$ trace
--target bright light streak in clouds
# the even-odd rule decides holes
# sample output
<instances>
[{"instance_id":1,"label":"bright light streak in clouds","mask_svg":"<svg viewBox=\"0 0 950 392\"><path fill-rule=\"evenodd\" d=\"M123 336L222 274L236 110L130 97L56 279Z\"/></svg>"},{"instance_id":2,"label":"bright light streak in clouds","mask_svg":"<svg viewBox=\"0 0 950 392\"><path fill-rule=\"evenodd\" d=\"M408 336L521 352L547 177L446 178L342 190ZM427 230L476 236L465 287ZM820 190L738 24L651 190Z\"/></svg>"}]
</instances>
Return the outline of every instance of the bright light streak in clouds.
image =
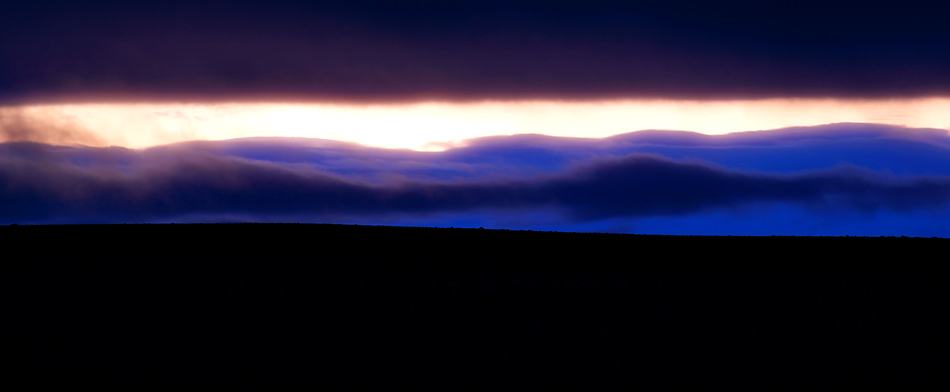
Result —
<instances>
[{"instance_id":1,"label":"bright light streak in clouds","mask_svg":"<svg viewBox=\"0 0 950 392\"><path fill-rule=\"evenodd\" d=\"M661 100L565 101L491 101L471 103L432 102L393 104L269 103L93 103L33 105L0 107L0 141L26 140L57 144L112 145L137 148L191 140L219 140L244 137L269 136L307 137L357 142L368 146L436 150L448 143L476 137L529 133L577 137L603 137L645 129L685 130L711 134L846 122L882 123L922 128L950 128L950 98L919 98L915 99L780 99L713 101ZM43 131L49 129L69 130L56 132Z\"/></svg>"}]
</instances>

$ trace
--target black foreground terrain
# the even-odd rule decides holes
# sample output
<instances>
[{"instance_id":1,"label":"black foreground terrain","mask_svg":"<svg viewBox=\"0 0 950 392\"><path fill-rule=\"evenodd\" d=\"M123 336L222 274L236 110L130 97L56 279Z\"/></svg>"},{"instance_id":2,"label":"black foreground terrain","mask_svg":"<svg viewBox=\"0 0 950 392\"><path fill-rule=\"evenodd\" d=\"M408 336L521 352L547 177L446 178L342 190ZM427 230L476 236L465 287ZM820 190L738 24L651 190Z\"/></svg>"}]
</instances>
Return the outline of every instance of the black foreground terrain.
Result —
<instances>
[{"instance_id":1,"label":"black foreground terrain","mask_svg":"<svg viewBox=\"0 0 950 392\"><path fill-rule=\"evenodd\" d=\"M337 386L428 384L442 389L469 386L497 389L534 389L546 383L592 387L643 385L787 385L846 386L871 380L907 387L929 384L945 373L950 239L926 238L688 237L326 225L266 224L5 226L0 233L6 251L4 289L10 311L6 320L14 365L8 370L38 385L92 381L98 385L130 382L137 387L162 384L193 385L196 377L218 387L223 382L261 381L268 387Z\"/></svg>"}]
</instances>

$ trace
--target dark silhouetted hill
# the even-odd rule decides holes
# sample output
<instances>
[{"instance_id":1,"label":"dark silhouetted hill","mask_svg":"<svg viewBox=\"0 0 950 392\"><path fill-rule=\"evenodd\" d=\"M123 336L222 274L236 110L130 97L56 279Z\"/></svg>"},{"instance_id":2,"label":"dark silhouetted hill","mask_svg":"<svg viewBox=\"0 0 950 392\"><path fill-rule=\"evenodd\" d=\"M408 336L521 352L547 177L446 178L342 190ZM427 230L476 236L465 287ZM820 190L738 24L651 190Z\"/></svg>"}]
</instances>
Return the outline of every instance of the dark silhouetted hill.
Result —
<instances>
[{"instance_id":1,"label":"dark silhouetted hill","mask_svg":"<svg viewBox=\"0 0 950 392\"><path fill-rule=\"evenodd\" d=\"M7 252L4 291L11 310L6 319L17 374L46 373L33 384L91 381L100 385L126 379L183 385L193 379L266 381L271 387L346 383L390 386L403 384L517 386L554 382L588 387L646 385L830 385L849 380L886 378L906 386L923 385L943 370L937 359L942 355L948 276L942 254L950 240L922 238L690 237L331 225L259 224L177 225L0 226Z\"/></svg>"}]
</instances>

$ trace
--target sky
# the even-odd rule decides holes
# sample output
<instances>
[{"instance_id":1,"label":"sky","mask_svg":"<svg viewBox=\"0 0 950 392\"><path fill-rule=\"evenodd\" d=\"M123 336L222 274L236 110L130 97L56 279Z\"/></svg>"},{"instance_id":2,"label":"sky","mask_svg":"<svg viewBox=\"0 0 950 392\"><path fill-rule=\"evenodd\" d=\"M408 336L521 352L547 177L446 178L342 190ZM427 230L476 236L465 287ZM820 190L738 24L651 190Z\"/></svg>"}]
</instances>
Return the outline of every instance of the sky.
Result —
<instances>
[{"instance_id":1,"label":"sky","mask_svg":"<svg viewBox=\"0 0 950 392\"><path fill-rule=\"evenodd\" d=\"M475 2L393 1L305 2L281 1L91 2L40 1L13 3L0 16L0 223L311 222L700 235L894 235L950 237L950 28L942 19L950 5L910 1L899 4L716 2L481 1Z\"/></svg>"}]
</instances>

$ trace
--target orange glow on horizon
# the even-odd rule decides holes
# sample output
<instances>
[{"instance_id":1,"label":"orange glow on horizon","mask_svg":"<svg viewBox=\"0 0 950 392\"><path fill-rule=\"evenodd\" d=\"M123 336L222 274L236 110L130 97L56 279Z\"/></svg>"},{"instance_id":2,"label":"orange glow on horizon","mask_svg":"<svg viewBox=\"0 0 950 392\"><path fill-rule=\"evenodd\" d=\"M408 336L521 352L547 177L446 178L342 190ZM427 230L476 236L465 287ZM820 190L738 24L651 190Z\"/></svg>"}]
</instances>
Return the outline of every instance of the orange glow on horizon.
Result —
<instances>
[{"instance_id":1,"label":"orange glow on horizon","mask_svg":"<svg viewBox=\"0 0 950 392\"><path fill-rule=\"evenodd\" d=\"M265 136L303 137L350 141L370 146L424 150L439 150L450 144L476 137L530 133L560 136L597 138L646 129L681 130L712 134L847 122L884 123L911 127L950 129L950 98L917 98L913 99L777 99L709 101L691 100L619 100L574 102L566 101L489 101L474 103L427 102L398 104L354 105L323 103L91 103L30 105L0 107L0 141L25 140L57 144L76 144L138 148L191 140L213 140Z\"/></svg>"}]
</instances>

